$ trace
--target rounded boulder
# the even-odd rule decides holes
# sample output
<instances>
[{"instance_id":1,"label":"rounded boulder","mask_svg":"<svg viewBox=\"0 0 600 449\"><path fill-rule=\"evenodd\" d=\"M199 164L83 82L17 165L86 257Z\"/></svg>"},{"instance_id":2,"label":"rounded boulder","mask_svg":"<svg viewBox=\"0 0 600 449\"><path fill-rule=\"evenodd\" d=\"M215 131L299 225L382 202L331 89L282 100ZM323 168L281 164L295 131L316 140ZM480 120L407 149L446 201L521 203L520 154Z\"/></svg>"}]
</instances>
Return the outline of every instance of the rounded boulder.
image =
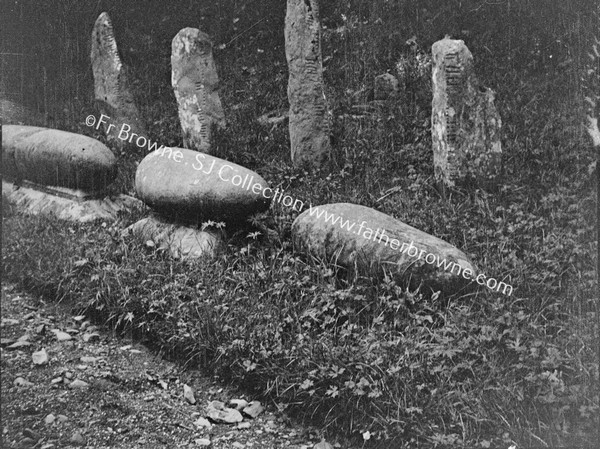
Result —
<instances>
[{"instance_id":1,"label":"rounded boulder","mask_svg":"<svg viewBox=\"0 0 600 449\"><path fill-rule=\"evenodd\" d=\"M187 149L162 147L145 157L136 170L135 184L138 197L155 210L163 215L179 221L200 223L208 220L235 224L245 221L251 214L267 211L271 202L264 190L270 191L267 182L255 172L244 167L213 156Z\"/></svg>"}]
</instances>

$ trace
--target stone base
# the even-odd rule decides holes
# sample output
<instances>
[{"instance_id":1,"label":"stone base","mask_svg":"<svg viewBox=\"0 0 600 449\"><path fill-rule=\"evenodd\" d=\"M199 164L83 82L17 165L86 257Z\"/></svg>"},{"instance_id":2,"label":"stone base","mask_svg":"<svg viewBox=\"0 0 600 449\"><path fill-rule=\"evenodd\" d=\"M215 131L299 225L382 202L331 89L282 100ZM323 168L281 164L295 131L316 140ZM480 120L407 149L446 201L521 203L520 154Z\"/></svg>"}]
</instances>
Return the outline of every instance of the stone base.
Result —
<instances>
[{"instance_id":1,"label":"stone base","mask_svg":"<svg viewBox=\"0 0 600 449\"><path fill-rule=\"evenodd\" d=\"M203 257L212 257L216 255L222 244L222 239L219 233L200 230L196 228L183 226L179 224L171 223L158 216L150 216L139 221L128 227L125 231L130 233L146 241L150 240L160 249L168 250L172 257L184 259L191 259Z\"/></svg>"},{"instance_id":2,"label":"stone base","mask_svg":"<svg viewBox=\"0 0 600 449\"><path fill-rule=\"evenodd\" d=\"M2 198L18 209L34 215L41 214L49 214L54 215L61 219L85 223L94 221L99 219L112 221L117 219L119 213L137 207L142 207L143 203L135 198L125 195L120 195L116 197L108 197L93 199L85 199L87 194L83 192L60 187L60 192L52 192L50 188L40 191L30 185L26 186L18 186L2 179Z\"/></svg>"}]
</instances>

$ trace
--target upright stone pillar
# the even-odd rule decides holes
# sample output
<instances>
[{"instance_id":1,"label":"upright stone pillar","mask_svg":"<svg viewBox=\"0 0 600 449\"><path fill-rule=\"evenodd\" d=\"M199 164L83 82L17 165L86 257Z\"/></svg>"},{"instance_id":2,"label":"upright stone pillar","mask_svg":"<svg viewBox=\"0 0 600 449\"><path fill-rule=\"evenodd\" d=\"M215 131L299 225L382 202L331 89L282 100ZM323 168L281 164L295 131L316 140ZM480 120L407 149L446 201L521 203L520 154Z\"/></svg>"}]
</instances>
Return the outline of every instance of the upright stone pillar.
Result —
<instances>
[{"instance_id":1,"label":"upright stone pillar","mask_svg":"<svg viewBox=\"0 0 600 449\"><path fill-rule=\"evenodd\" d=\"M500 139L501 119L494 105L494 93L491 89L480 87L474 72L472 55L462 40L453 40L446 38L433 44L433 72L432 135L434 158L434 168L436 180L448 187L473 183L482 186L492 186L501 172L501 143Z\"/></svg>"},{"instance_id":2,"label":"upright stone pillar","mask_svg":"<svg viewBox=\"0 0 600 449\"><path fill-rule=\"evenodd\" d=\"M146 130L129 88L129 83L125 68L120 59L111 21L107 13L103 11L96 20L92 33L92 42L91 57L95 89L95 99L102 113L110 117L103 122L108 141L121 148L126 144L126 140L117 138L122 128L130 136L132 132L142 136L147 136Z\"/></svg>"},{"instance_id":3,"label":"upright stone pillar","mask_svg":"<svg viewBox=\"0 0 600 449\"><path fill-rule=\"evenodd\" d=\"M211 153L211 142L212 124L223 128L226 123L224 114L218 92L219 81L212 51L212 43L208 35L195 28L183 28L175 37L172 42L172 54L171 58L172 72L172 84L179 108L179 116L184 138L184 147L206 153Z\"/></svg>"},{"instance_id":4,"label":"upright stone pillar","mask_svg":"<svg viewBox=\"0 0 600 449\"><path fill-rule=\"evenodd\" d=\"M324 88L321 49L321 31L317 0L288 0L285 24L285 36L286 56L289 70L288 95L290 107L289 126L292 162L297 165L309 164L318 166L331 152L330 132L331 128Z\"/></svg>"}]
</instances>

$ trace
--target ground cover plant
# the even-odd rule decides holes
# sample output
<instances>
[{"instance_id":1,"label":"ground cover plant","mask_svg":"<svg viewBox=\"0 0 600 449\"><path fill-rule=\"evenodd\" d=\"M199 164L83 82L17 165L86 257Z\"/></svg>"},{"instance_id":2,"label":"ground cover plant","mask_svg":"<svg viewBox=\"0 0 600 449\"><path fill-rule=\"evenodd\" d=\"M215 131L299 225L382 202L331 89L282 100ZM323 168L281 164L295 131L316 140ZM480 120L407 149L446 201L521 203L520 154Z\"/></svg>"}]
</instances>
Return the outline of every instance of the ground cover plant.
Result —
<instances>
[{"instance_id":1,"label":"ground cover plant","mask_svg":"<svg viewBox=\"0 0 600 449\"><path fill-rule=\"evenodd\" d=\"M481 2L345 1L323 4L325 79L334 119L334 154L329 164L314 172L291 166L286 127L257 127L256 116L287 105L283 21L285 10L281 2L163 2L27 2L11 5L11 20L3 24L3 49L2 66L6 94L47 115L48 125L105 138L82 122L94 110L88 36L99 12L109 11L125 63L131 67L134 92L152 140L168 145L181 145L175 100L170 87L170 40L183 26L198 26L213 37L229 128L217 134L216 155L254 169L275 187L312 204L343 201L371 206L463 249L485 272L515 287L512 297L481 290L449 301L427 291L412 292L388 279L357 277L308 258L290 244L290 225L296 213L279 205L233 235L224 254L214 261L176 262L147 242L138 242L121 232L139 215L124 216L118 224L68 225L50 218L27 217L3 204L3 277L47 298L74 300L88 313L148 342L167 356L204 369L269 398L298 417L316 422L331 431L354 435L359 443L375 447L556 447L594 446L598 412L598 373L596 196L592 162L595 156L583 127L586 95L595 82L586 57L599 22L597 7L591 0L563 3L541 0L492 4ZM429 118L431 95L427 54L432 43L447 34L464 40L472 51L480 80L497 91L497 104L503 120L504 178L497 191L453 191L445 199L434 189ZM377 114L361 115L355 111L372 97L372 76L388 71L400 76L405 88ZM117 189L131 193L135 163L144 155L128 149L119 155L122 168ZM21 32L30 21L38 26L35 31Z\"/></svg>"}]
</instances>

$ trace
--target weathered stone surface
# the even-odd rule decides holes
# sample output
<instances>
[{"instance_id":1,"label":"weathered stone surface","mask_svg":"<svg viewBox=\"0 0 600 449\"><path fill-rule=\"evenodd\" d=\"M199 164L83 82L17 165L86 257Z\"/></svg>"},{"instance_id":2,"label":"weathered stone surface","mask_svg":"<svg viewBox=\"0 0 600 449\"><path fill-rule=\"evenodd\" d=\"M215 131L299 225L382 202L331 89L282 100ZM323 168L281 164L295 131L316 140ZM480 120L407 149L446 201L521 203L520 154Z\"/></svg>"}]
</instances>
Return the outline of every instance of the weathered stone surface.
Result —
<instances>
[{"instance_id":1,"label":"weathered stone surface","mask_svg":"<svg viewBox=\"0 0 600 449\"><path fill-rule=\"evenodd\" d=\"M317 167L331 153L330 131L331 127L324 87L321 48L321 29L317 0L288 0L285 24L285 46L289 72L288 89L288 98L290 106L289 127L292 162L297 165L309 164Z\"/></svg>"},{"instance_id":2,"label":"weathered stone surface","mask_svg":"<svg viewBox=\"0 0 600 449\"><path fill-rule=\"evenodd\" d=\"M211 153L211 142L212 124L223 128L226 124L225 117L218 92L219 81L212 51L212 43L208 35L195 28L183 28L175 37L172 42L172 54L171 58L172 72L172 84L179 107L179 116L183 133L185 147L207 153Z\"/></svg>"},{"instance_id":3,"label":"weathered stone surface","mask_svg":"<svg viewBox=\"0 0 600 449\"><path fill-rule=\"evenodd\" d=\"M126 139L118 139L118 135L121 129L147 137L146 129L130 90L130 83L126 67L121 63L111 21L107 13L103 11L96 20L92 33L92 42L91 57L95 90L95 98L101 112L109 117L103 125L109 142L120 148L124 146Z\"/></svg>"},{"instance_id":4,"label":"weathered stone surface","mask_svg":"<svg viewBox=\"0 0 600 449\"><path fill-rule=\"evenodd\" d=\"M38 184L71 188L92 192L104 190L116 177L117 169L115 156L104 144L90 137L64 131L30 126L6 125L2 127L2 176L19 181L24 179Z\"/></svg>"},{"instance_id":5,"label":"weathered stone surface","mask_svg":"<svg viewBox=\"0 0 600 449\"><path fill-rule=\"evenodd\" d=\"M393 75L389 73L385 73L377 76L374 81L374 100L386 100L393 99L397 95L399 90L399 86L398 79Z\"/></svg>"},{"instance_id":6,"label":"weathered stone surface","mask_svg":"<svg viewBox=\"0 0 600 449\"><path fill-rule=\"evenodd\" d=\"M473 182L478 185L492 185L496 182L501 170L501 143L500 139L501 119L494 105L494 92L490 89L480 87L474 72L472 55L462 40L453 40L446 38L433 44L433 70L432 133L434 157L434 166L436 179L449 187Z\"/></svg>"},{"instance_id":7,"label":"weathered stone surface","mask_svg":"<svg viewBox=\"0 0 600 449\"><path fill-rule=\"evenodd\" d=\"M202 153L180 148L164 148L155 151L144 158L137 169L135 183L138 197L155 210L176 221L187 221L199 223L209 220L235 224L243 221L250 215L267 210L270 203L267 193L272 196L272 192L265 180L256 173L239 165Z\"/></svg>"},{"instance_id":8,"label":"weathered stone surface","mask_svg":"<svg viewBox=\"0 0 600 449\"><path fill-rule=\"evenodd\" d=\"M120 212L137 208L143 207L142 203L135 198L124 195L113 197L106 197L99 199L83 200L75 198L66 198L32 188L15 185L2 180L3 207L5 201L18 209L34 215L41 214L50 214L65 220L80 222L90 222L100 219L110 221L116 220Z\"/></svg>"},{"instance_id":9,"label":"weathered stone surface","mask_svg":"<svg viewBox=\"0 0 600 449\"><path fill-rule=\"evenodd\" d=\"M337 203L315 207L304 212L296 218L291 229L295 243L314 255L343 267L356 269L359 273L370 274L377 270L384 270L402 281L409 281L413 287L420 284L435 290L439 289L448 294L456 292L468 282L465 276L473 280L477 275L477 269L463 252L446 242L410 226L386 214L364 206L346 203Z\"/></svg>"},{"instance_id":10,"label":"weathered stone surface","mask_svg":"<svg viewBox=\"0 0 600 449\"><path fill-rule=\"evenodd\" d=\"M225 407L224 403L220 401L211 401L207 406L207 414L208 418L218 423L234 424L243 421L243 417L240 412L234 409L229 408Z\"/></svg>"},{"instance_id":11,"label":"weathered stone surface","mask_svg":"<svg viewBox=\"0 0 600 449\"><path fill-rule=\"evenodd\" d=\"M143 219L130 226L126 230L146 242L150 241L160 249L164 249L168 251L173 258L189 259L214 256L220 248L222 244L222 238L216 232L205 231L168 222L160 217L152 216Z\"/></svg>"}]
</instances>

